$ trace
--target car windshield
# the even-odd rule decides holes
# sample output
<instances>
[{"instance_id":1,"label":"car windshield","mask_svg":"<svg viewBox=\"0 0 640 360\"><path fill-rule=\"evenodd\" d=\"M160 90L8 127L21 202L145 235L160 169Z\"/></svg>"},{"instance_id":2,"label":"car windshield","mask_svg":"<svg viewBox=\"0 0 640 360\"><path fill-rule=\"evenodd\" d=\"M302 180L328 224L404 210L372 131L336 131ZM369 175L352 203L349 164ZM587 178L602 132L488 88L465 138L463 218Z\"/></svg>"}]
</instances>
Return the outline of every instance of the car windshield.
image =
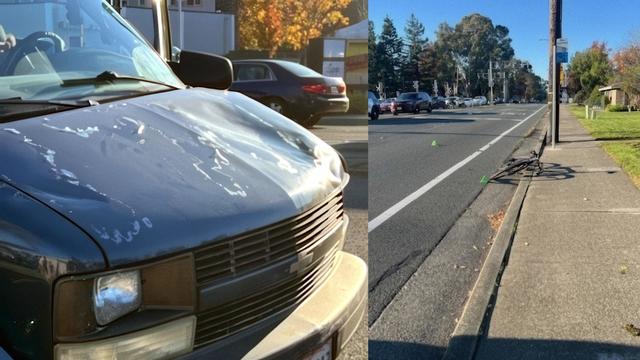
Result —
<instances>
[{"instance_id":1,"label":"car windshield","mask_svg":"<svg viewBox=\"0 0 640 360\"><path fill-rule=\"evenodd\" d=\"M322 77L322 75L315 71L311 69L300 64L288 61L280 61L278 64L282 66L286 70L290 72L299 77Z\"/></svg>"},{"instance_id":2,"label":"car windshield","mask_svg":"<svg viewBox=\"0 0 640 360\"><path fill-rule=\"evenodd\" d=\"M128 25L106 1L96 0L0 0L0 35L10 46L0 47L0 100L9 99L20 101L93 100L128 96L185 87L168 66L138 32ZM91 79L106 73L112 75L106 80L92 82Z\"/></svg>"},{"instance_id":3,"label":"car windshield","mask_svg":"<svg viewBox=\"0 0 640 360\"><path fill-rule=\"evenodd\" d=\"M419 98L417 93L404 93L400 95L398 99L401 100L411 100Z\"/></svg>"}]
</instances>

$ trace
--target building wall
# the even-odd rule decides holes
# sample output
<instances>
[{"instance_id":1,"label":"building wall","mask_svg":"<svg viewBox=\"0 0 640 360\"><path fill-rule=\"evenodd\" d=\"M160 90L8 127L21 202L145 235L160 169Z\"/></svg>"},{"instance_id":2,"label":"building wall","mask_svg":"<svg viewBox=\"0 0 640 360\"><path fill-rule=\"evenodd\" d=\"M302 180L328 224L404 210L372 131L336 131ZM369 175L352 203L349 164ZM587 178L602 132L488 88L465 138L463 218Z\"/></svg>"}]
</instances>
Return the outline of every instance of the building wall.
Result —
<instances>
[{"instance_id":1,"label":"building wall","mask_svg":"<svg viewBox=\"0 0 640 360\"><path fill-rule=\"evenodd\" d=\"M178 10L170 10L170 17L172 41L172 45L186 50L202 52L220 55L224 55L235 49L235 15L223 14L205 12L183 11L184 23L184 44L180 44L180 18ZM154 31L152 11L150 8L128 7L122 9L122 15L140 31L147 39L150 43L154 44Z\"/></svg>"},{"instance_id":2,"label":"building wall","mask_svg":"<svg viewBox=\"0 0 640 360\"><path fill-rule=\"evenodd\" d=\"M216 12L216 0L182 0L183 2L182 7L184 11L209 12ZM126 1L126 7L151 8L151 4L152 0L126 0L122 0L124 5L124 3ZM170 10L171 9L178 9L178 0L168 0Z\"/></svg>"}]
</instances>

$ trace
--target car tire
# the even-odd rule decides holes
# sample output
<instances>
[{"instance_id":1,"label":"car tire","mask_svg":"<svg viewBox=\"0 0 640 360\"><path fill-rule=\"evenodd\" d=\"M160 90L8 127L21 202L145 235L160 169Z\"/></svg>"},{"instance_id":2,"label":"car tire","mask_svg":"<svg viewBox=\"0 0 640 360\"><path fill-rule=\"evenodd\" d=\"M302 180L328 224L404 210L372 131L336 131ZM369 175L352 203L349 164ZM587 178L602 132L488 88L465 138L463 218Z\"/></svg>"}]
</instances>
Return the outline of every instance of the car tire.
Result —
<instances>
[{"instance_id":1,"label":"car tire","mask_svg":"<svg viewBox=\"0 0 640 360\"><path fill-rule=\"evenodd\" d=\"M380 114L379 115L379 110L378 110L374 108L371 112L370 117L371 120L376 120L378 119Z\"/></svg>"},{"instance_id":2,"label":"car tire","mask_svg":"<svg viewBox=\"0 0 640 360\"><path fill-rule=\"evenodd\" d=\"M420 113L420 109L419 105L416 105L413 112L415 113L413 114L418 114Z\"/></svg>"},{"instance_id":3,"label":"car tire","mask_svg":"<svg viewBox=\"0 0 640 360\"><path fill-rule=\"evenodd\" d=\"M286 106L285 102L281 99L277 98L267 98L262 101L264 105L281 114L286 116Z\"/></svg>"},{"instance_id":4,"label":"car tire","mask_svg":"<svg viewBox=\"0 0 640 360\"><path fill-rule=\"evenodd\" d=\"M392 115L393 114L395 116L399 115L398 114L398 112L397 111L393 111Z\"/></svg>"},{"instance_id":5,"label":"car tire","mask_svg":"<svg viewBox=\"0 0 640 360\"><path fill-rule=\"evenodd\" d=\"M430 105L427 109L427 112L430 113L432 112L432 108Z\"/></svg>"},{"instance_id":6,"label":"car tire","mask_svg":"<svg viewBox=\"0 0 640 360\"><path fill-rule=\"evenodd\" d=\"M299 124L305 128L309 129L316 125L321 119L323 115L319 115L315 114L317 115L312 115L306 118L307 119L302 119L297 121Z\"/></svg>"}]
</instances>

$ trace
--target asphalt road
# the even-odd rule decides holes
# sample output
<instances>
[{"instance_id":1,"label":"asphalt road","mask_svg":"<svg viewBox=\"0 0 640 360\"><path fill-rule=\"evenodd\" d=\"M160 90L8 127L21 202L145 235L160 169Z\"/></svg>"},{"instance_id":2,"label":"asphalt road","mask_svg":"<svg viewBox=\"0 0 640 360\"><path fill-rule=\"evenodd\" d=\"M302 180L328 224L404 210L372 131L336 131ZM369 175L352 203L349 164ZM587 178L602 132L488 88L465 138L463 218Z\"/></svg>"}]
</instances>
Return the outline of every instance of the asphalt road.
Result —
<instances>
[{"instance_id":1,"label":"asphalt road","mask_svg":"<svg viewBox=\"0 0 640 360\"><path fill-rule=\"evenodd\" d=\"M346 212L350 219L350 225L347 232L347 237L344 250L358 256L367 261L368 257L367 240L367 223L368 219L367 204L368 199L367 144L367 120L363 117L342 116L344 117L326 118L316 125L311 131L343 154L348 164L351 177L350 182L345 190L345 202ZM366 317L344 350L339 360L363 360L368 358L368 340L367 321Z\"/></svg>"},{"instance_id":2,"label":"asphalt road","mask_svg":"<svg viewBox=\"0 0 640 360\"><path fill-rule=\"evenodd\" d=\"M369 318L370 336L369 357L373 359L402 358L436 359L442 356L450 335L488 250L493 232L487 217L506 207L514 189L513 184L495 184L485 187L480 180L494 172L515 150L543 116L545 106L508 104L467 109L437 110L430 114L386 116L369 123L369 224Z\"/></svg>"}]
</instances>

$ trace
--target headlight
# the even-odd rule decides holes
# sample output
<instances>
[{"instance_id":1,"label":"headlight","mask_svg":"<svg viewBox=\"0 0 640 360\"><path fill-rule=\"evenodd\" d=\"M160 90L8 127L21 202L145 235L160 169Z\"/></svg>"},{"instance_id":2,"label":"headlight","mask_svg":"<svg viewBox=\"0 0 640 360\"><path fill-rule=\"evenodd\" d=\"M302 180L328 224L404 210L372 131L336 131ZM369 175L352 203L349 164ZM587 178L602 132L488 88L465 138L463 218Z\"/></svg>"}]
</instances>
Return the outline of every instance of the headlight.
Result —
<instances>
[{"instance_id":1,"label":"headlight","mask_svg":"<svg viewBox=\"0 0 640 360\"><path fill-rule=\"evenodd\" d=\"M105 325L125 315L138 309L141 304L141 289L140 272L136 270L114 274L97 278L94 281L93 304L96 321L99 325Z\"/></svg>"}]
</instances>

